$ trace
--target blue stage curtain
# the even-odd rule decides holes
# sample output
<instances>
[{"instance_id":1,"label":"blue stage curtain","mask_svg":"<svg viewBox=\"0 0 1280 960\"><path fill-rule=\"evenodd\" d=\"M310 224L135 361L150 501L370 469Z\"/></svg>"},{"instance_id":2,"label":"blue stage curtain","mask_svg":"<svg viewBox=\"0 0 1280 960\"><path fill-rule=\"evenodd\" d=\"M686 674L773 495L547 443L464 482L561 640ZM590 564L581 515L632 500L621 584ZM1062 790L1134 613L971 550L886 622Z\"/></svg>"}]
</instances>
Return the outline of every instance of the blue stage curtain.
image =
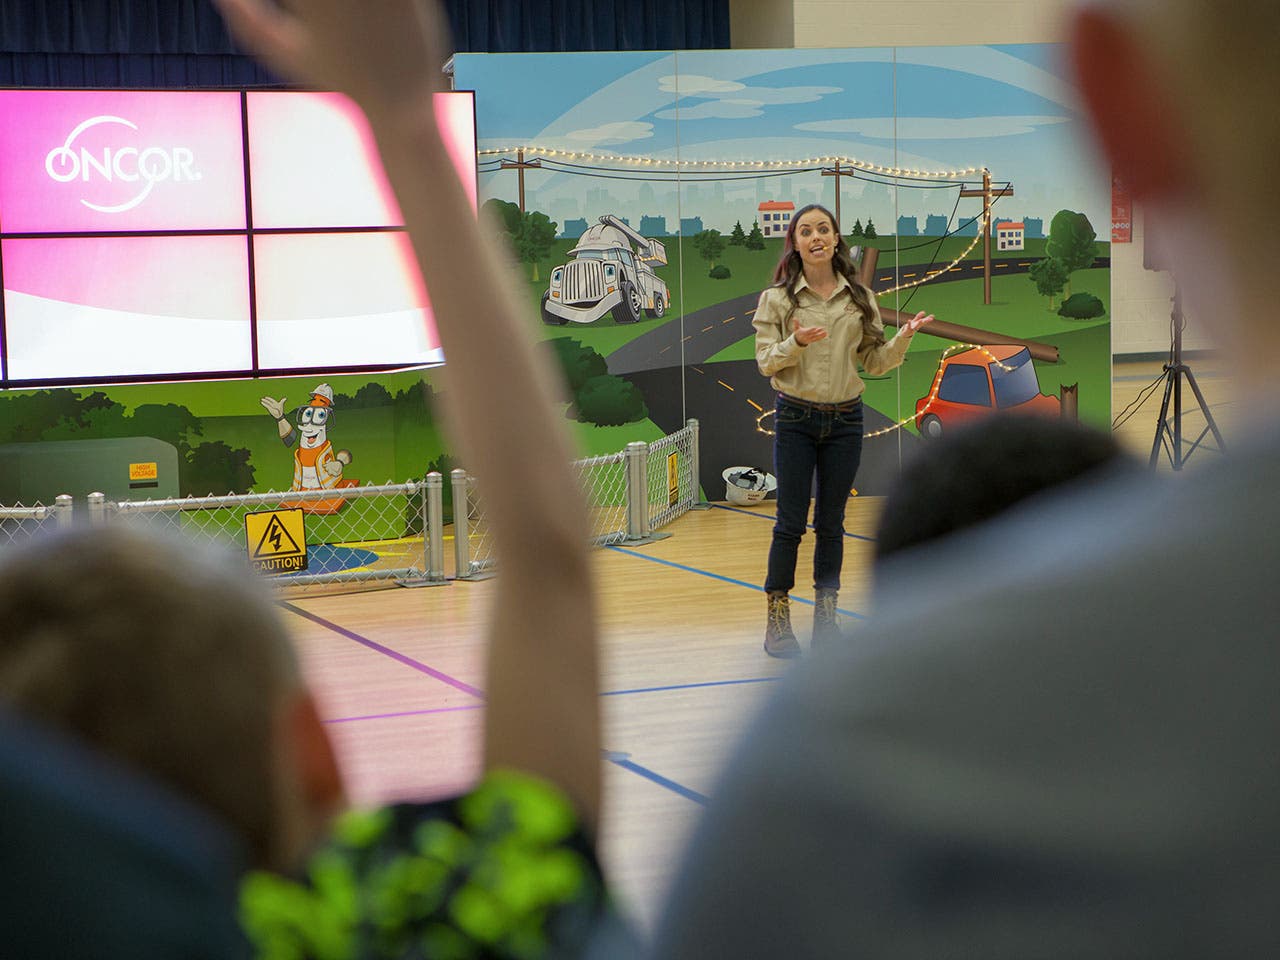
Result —
<instances>
[{"instance_id":1,"label":"blue stage curtain","mask_svg":"<svg viewBox=\"0 0 1280 960\"><path fill-rule=\"evenodd\" d=\"M56 86L166 86L257 85L274 83L271 76L238 51L209 0L4 0L0 5L0 84ZM458 52L503 52L728 48L729 44L729 0L445 0Z\"/></svg>"},{"instance_id":2,"label":"blue stage curtain","mask_svg":"<svg viewBox=\"0 0 1280 960\"><path fill-rule=\"evenodd\" d=\"M128 54L92 54L0 53L0 87L111 88L158 88L162 89L277 86L280 82L250 58L238 55Z\"/></svg>"},{"instance_id":3,"label":"blue stage curtain","mask_svg":"<svg viewBox=\"0 0 1280 960\"><path fill-rule=\"evenodd\" d=\"M460 52L515 52L707 49L730 47L729 0L446 0L445 5L453 28L456 48Z\"/></svg>"}]
</instances>

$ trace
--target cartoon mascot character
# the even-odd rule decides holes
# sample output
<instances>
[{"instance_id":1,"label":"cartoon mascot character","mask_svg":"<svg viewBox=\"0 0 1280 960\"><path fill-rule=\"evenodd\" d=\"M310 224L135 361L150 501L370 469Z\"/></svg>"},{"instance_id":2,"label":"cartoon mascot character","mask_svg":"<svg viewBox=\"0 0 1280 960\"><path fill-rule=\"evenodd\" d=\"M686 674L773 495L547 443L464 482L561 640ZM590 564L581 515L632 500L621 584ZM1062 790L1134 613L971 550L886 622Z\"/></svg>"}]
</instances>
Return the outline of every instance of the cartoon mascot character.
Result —
<instances>
[{"instance_id":1,"label":"cartoon mascot character","mask_svg":"<svg viewBox=\"0 0 1280 960\"><path fill-rule=\"evenodd\" d=\"M260 403L277 422L280 439L288 447L298 440L298 447L294 452L294 466L292 490L332 489L352 484L343 482L343 469L353 460L350 452L344 449L334 451L327 437L327 430L333 419L333 392L329 384L321 383L312 392L309 403L295 410L295 424L290 424L285 415L285 397L278 400L267 397L261 398Z\"/></svg>"}]
</instances>

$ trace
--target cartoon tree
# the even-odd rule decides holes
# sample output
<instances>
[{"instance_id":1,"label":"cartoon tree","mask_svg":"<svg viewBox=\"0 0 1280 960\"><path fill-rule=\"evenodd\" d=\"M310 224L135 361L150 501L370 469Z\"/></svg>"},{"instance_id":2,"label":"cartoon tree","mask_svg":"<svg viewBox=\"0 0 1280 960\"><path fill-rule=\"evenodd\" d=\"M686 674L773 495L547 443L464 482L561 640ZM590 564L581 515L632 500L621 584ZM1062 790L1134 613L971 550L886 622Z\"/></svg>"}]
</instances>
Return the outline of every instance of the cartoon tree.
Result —
<instances>
[{"instance_id":1,"label":"cartoon tree","mask_svg":"<svg viewBox=\"0 0 1280 960\"><path fill-rule=\"evenodd\" d=\"M860 218L857 218L850 232L849 237L852 239L862 239L864 236L864 229Z\"/></svg>"},{"instance_id":2,"label":"cartoon tree","mask_svg":"<svg viewBox=\"0 0 1280 960\"><path fill-rule=\"evenodd\" d=\"M745 246L747 237L739 219L735 224L728 240L729 245L740 246Z\"/></svg>"},{"instance_id":3,"label":"cartoon tree","mask_svg":"<svg viewBox=\"0 0 1280 960\"><path fill-rule=\"evenodd\" d=\"M483 211L506 235L515 254L521 261L532 264L532 280L536 282L540 280L538 265L549 253L559 225L539 211L526 211L522 213L517 204L492 198L483 205Z\"/></svg>"},{"instance_id":4,"label":"cartoon tree","mask_svg":"<svg viewBox=\"0 0 1280 960\"><path fill-rule=\"evenodd\" d=\"M709 262L713 268L717 258L723 253L726 242L718 230L708 229L700 232L692 238L693 245L703 259Z\"/></svg>"},{"instance_id":5,"label":"cartoon tree","mask_svg":"<svg viewBox=\"0 0 1280 960\"><path fill-rule=\"evenodd\" d=\"M1038 292L1050 299L1049 309L1054 310L1054 299L1058 294L1062 293L1068 278L1068 272L1061 262L1051 257L1046 257L1032 265L1028 271L1031 279L1035 284Z\"/></svg>"},{"instance_id":6,"label":"cartoon tree","mask_svg":"<svg viewBox=\"0 0 1280 960\"><path fill-rule=\"evenodd\" d=\"M878 237L873 221L869 218L867 222L863 236L869 240L877 239Z\"/></svg>"},{"instance_id":7,"label":"cartoon tree","mask_svg":"<svg viewBox=\"0 0 1280 960\"><path fill-rule=\"evenodd\" d=\"M558 224L539 211L527 211L522 216L519 231L514 239L516 252L521 260L532 264L532 280L536 282L540 280L538 264L548 256L555 238Z\"/></svg>"},{"instance_id":8,"label":"cartoon tree","mask_svg":"<svg viewBox=\"0 0 1280 960\"><path fill-rule=\"evenodd\" d=\"M1059 261L1067 274L1065 282L1067 296L1071 295L1070 282L1070 273L1091 266L1095 257L1095 244L1096 234L1086 215L1068 210L1061 210L1054 217L1051 224L1050 235L1045 247L1046 256Z\"/></svg>"},{"instance_id":9,"label":"cartoon tree","mask_svg":"<svg viewBox=\"0 0 1280 960\"><path fill-rule=\"evenodd\" d=\"M518 204L495 198L491 198L482 205L481 213L493 224L501 228L504 232L513 237L518 232L521 214Z\"/></svg>"},{"instance_id":10,"label":"cartoon tree","mask_svg":"<svg viewBox=\"0 0 1280 960\"><path fill-rule=\"evenodd\" d=\"M760 228L758 220L754 220L752 229L746 239L745 245L747 249L756 250L761 250L765 248L764 238Z\"/></svg>"}]
</instances>

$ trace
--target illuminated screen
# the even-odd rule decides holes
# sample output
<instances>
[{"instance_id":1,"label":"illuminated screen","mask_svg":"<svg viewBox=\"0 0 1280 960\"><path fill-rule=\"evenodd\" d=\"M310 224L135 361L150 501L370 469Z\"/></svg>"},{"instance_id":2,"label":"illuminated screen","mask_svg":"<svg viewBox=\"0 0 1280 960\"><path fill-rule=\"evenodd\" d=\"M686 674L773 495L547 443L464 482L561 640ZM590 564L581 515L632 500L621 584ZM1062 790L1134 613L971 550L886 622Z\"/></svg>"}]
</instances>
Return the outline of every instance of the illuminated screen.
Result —
<instances>
[{"instance_id":1,"label":"illuminated screen","mask_svg":"<svg viewBox=\"0 0 1280 960\"><path fill-rule=\"evenodd\" d=\"M0 90L0 375L6 385L393 368L443 362L428 298L363 115L345 97L330 93L258 92ZM477 193L473 94L438 93L437 112L443 136L474 208Z\"/></svg>"}]
</instances>

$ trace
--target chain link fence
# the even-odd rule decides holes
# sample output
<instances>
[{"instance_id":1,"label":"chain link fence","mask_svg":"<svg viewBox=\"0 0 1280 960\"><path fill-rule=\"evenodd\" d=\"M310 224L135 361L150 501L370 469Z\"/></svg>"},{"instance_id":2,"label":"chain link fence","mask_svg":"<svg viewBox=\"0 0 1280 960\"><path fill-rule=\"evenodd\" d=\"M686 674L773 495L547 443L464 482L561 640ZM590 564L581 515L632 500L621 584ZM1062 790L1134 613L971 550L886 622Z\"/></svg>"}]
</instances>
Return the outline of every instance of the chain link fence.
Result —
<instances>
[{"instance_id":1,"label":"chain link fence","mask_svg":"<svg viewBox=\"0 0 1280 960\"><path fill-rule=\"evenodd\" d=\"M184 540L245 553L252 564L280 586L298 590L334 584L371 584L393 582L408 585L445 582L440 537L432 539L430 531L443 529L442 478L434 472L421 481L303 491L280 491L211 497L109 502L99 493L89 496L89 515L91 524L128 524L136 528L175 534Z\"/></svg>"},{"instance_id":2,"label":"chain link fence","mask_svg":"<svg viewBox=\"0 0 1280 960\"><path fill-rule=\"evenodd\" d=\"M591 541L593 545L604 545L626 541L629 535L629 508L628 453L621 452L574 461L573 465L590 514ZM477 489L476 478L463 469L455 469L451 476L454 510L454 526L453 535L456 578L466 580L482 579L491 575L495 563L494 546L482 497Z\"/></svg>"},{"instance_id":3,"label":"chain link fence","mask_svg":"<svg viewBox=\"0 0 1280 960\"><path fill-rule=\"evenodd\" d=\"M58 496L53 505L48 506L38 503L28 506L17 504L10 506L0 506L0 553L9 547L21 545L42 534L71 525L73 508L71 496Z\"/></svg>"},{"instance_id":4,"label":"chain link fence","mask_svg":"<svg viewBox=\"0 0 1280 960\"><path fill-rule=\"evenodd\" d=\"M574 465L590 511L592 544L641 543L653 539L653 532L679 517L699 503L698 422L690 419L684 428L651 444L635 441L620 453L577 460ZM478 494L474 477L461 468L453 471L455 571L458 579L473 580L491 576L496 561L482 497Z\"/></svg>"},{"instance_id":5,"label":"chain link fence","mask_svg":"<svg viewBox=\"0 0 1280 960\"><path fill-rule=\"evenodd\" d=\"M648 446L646 462L646 487L650 531L660 529L688 511L699 501L698 422L691 419L684 428Z\"/></svg>"},{"instance_id":6,"label":"chain link fence","mask_svg":"<svg viewBox=\"0 0 1280 960\"><path fill-rule=\"evenodd\" d=\"M249 562L277 586L300 591L332 585L423 585L447 583L444 561L446 534L443 507L444 477L433 471L422 479L399 483L302 491L274 491L236 495L111 502L101 492L88 495L87 512L90 525L123 524L246 555ZM590 509L592 544L641 543L698 503L698 423L691 419L684 428L651 444L634 442L621 452L575 461L574 468ZM450 475L453 509L454 577L465 581L491 576L495 564L494 545L482 498L471 475L458 468ZM72 497L60 495L54 505L0 507L0 550L50 529L72 524Z\"/></svg>"}]
</instances>

